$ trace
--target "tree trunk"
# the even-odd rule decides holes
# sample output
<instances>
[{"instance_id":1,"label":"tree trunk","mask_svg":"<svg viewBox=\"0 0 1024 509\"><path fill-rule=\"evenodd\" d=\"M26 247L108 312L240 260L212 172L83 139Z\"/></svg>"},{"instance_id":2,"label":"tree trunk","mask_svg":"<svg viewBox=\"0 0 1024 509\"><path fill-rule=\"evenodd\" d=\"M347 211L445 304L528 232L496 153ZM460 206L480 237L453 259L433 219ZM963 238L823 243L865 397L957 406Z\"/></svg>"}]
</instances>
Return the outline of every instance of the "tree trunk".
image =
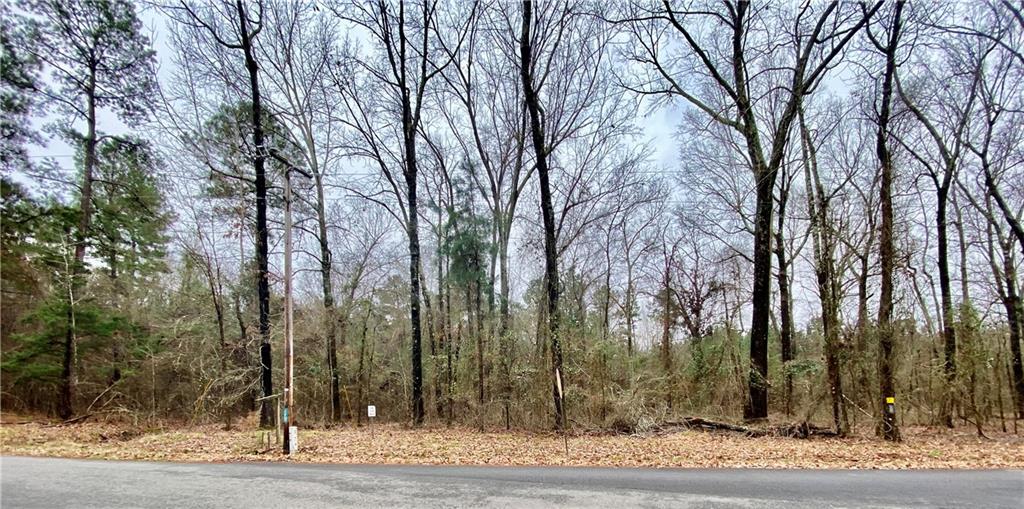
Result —
<instances>
[{"instance_id":1,"label":"tree trunk","mask_svg":"<svg viewBox=\"0 0 1024 509\"><path fill-rule=\"evenodd\" d=\"M405 176L407 188L408 216L407 232L409 241L408 245L410 254L409 270L410 274L410 308L412 375L412 412L413 424L417 426L423 424L424 412L424 402L422 392L422 357L421 340L422 336L420 316L420 249L418 231L417 192L415 150L415 132L406 131L406 172ZM403 119L409 115L409 107L407 103L403 108Z\"/></svg>"},{"instance_id":2,"label":"tree trunk","mask_svg":"<svg viewBox=\"0 0 1024 509\"><path fill-rule=\"evenodd\" d=\"M753 305L750 345L749 397L744 410L744 418L749 421L768 419L768 344L771 290L771 239L775 173L762 169L755 172L757 190L754 241L754 260Z\"/></svg>"},{"instance_id":3,"label":"tree trunk","mask_svg":"<svg viewBox=\"0 0 1024 509\"><path fill-rule=\"evenodd\" d=\"M454 400L455 374L456 375L454 362L457 362L457 351L458 345L457 341L461 341L461 336L454 334L454 329L452 323L451 298L452 300L450 274L451 270L450 259L444 257L445 269L444 273L447 274L444 285L445 299L445 309L444 313L446 344L446 392L447 396L446 401L447 412L446 423L450 426L452 422L454 414L454 410L453 406Z\"/></svg>"},{"instance_id":4,"label":"tree trunk","mask_svg":"<svg viewBox=\"0 0 1024 509\"><path fill-rule=\"evenodd\" d=\"M73 282L69 284L69 295L66 314L66 326L62 367L60 398L58 411L61 418L68 421L74 414L74 407L73 403L76 386L76 380L74 366L77 355L76 346L76 340Z\"/></svg>"},{"instance_id":5,"label":"tree trunk","mask_svg":"<svg viewBox=\"0 0 1024 509\"><path fill-rule=\"evenodd\" d=\"M227 376L227 369L228 361L232 354L232 349L227 345L226 336L223 297L219 290L220 284L219 280L220 276L219 267L215 274L211 266L212 264L208 257L204 257L200 262L207 280L216 317L219 343L220 365L221 376ZM225 414L226 430L231 428L233 404L228 402L225 406ZM228 395L229 391L226 387L222 392L222 396ZM201 229L197 232L202 235Z\"/></svg>"},{"instance_id":6,"label":"tree trunk","mask_svg":"<svg viewBox=\"0 0 1024 509\"><path fill-rule=\"evenodd\" d=\"M444 256L438 253L437 257L437 293L436 310L433 314L434 318L433 328L439 353L435 353L434 370L435 411L438 419L442 419L445 414L445 398L444 393L446 385L444 375L445 371L441 367L440 352L447 352L450 337L446 328L444 316L445 310L444 275ZM441 209L438 207L438 224L441 224ZM438 245L442 245L443 240L440 236L440 228L438 234Z\"/></svg>"},{"instance_id":7,"label":"tree trunk","mask_svg":"<svg viewBox=\"0 0 1024 509\"><path fill-rule=\"evenodd\" d=\"M671 333L673 320L671 290L671 259L669 253L665 252L665 265L663 269L662 288L663 301L661 341L661 355L662 365L666 382L666 403L668 408L672 409L673 397L671 343Z\"/></svg>"},{"instance_id":8,"label":"tree trunk","mask_svg":"<svg viewBox=\"0 0 1024 509\"><path fill-rule=\"evenodd\" d=\"M425 278L421 267L419 274L421 281L421 294L424 316L423 321L426 325L426 334L430 358L434 360L436 353L436 339L434 333L434 329L431 325L434 320L434 312L432 308L432 304L429 293L429 286ZM425 408L426 400L424 395L424 418L425 416ZM435 367L435 373L437 370L433 363L430 364Z\"/></svg>"},{"instance_id":9,"label":"tree trunk","mask_svg":"<svg viewBox=\"0 0 1024 509\"><path fill-rule=\"evenodd\" d=\"M531 137L536 160L535 162L539 179L544 232L545 268L545 280L547 299L547 310L548 332L551 349L552 371L552 390L554 405L554 413L557 429L564 429L566 425L563 403L562 349L559 340L559 284L557 264L557 250L555 234L555 223L547 157L541 121L541 107L538 95L539 91L534 89L533 76L531 27L532 19L532 2L527 0L523 2L522 25L520 44L521 59L520 70L525 100L530 117Z\"/></svg>"},{"instance_id":10,"label":"tree trunk","mask_svg":"<svg viewBox=\"0 0 1024 509\"><path fill-rule=\"evenodd\" d=\"M363 412L363 408L365 404L364 395L364 388L369 386L369 376L365 369L366 347L368 324L372 308L372 304L367 304L366 316L364 317L362 330L360 338L359 356L358 363L357 394L356 398L358 407L356 412L357 416L357 426L362 425Z\"/></svg>"},{"instance_id":11,"label":"tree trunk","mask_svg":"<svg viewBox=\"0 0 1024 509\"><path fill-rule=\"evenodd\" d=\"M778 263L778 282L780 302L780 330L781 360L783 365L785 384L785 413L790 416L792 409L793 378L788 365L793 359L792 334L792 307L790 291L789 264L786 251L784 229L786 209L788 203L789 185L785 176L779 190L777 224L774 232L775 242L775 252Z\"/></svg>"},{"instance_id":12,"label":"tree trunk","mask_svg":"<svg viewBox=\"0 0 1024 509\"><path fill-rule=\"evenodd\" d=\"M74 313L74 295L84 284L85 260L87 244L92 221L92 199L93 175L95 170L97 141L96 94L96 79L97 69L95 63L91 63L86 90L86 113L87 131L84 138L83 171L79 204L80 214L75 234L74 263L69 272L70 284L62 368L58 414L64 420L70 419L74 414L74 399L77 386L77 375L75 368L77 361L77 334Z\"/></svg>"},{"instance_id":13,"label":"tree trunk","mask_svg":"<svg viewBox=\"0 0 1024 509\"><path fill-rule=\"evenodd\" d=\"M260 351L261 373L261 385L264 397L273 394L271 342L270 344L270 302L268 252L267 197L268 185L265 169L266 153L262 120L262 107L258 76L259 68L254 56L254 50L248 25L249 21L241 0L236 0L240 40L245 59L245 65L248 73L252 104L251 119L251 133L253 145L256 149L253 159L255 178L257 243L256 250L257 272L257 292L259 308L259 329L261 340ZM265 399L261 404L260 427L271 427L276 421L274 402Z\"/></svg>"},{"instance_id":14,"label":"tree trunk","mask_svg":"<svg viewBox=\"0 0 1024 509\"><path fill-rule=\"evenodd\" d=\"M631 261L627 261L627 283L624 297L625 303L623 307L625 316L626 326L627 352L628 356L632 356L634 345L635 330L634 319L634 290L633 267Z\"/></svg>"},{"instance_id":15,"label":"tree trunk","mask_svg":"<svg viewBox=\"0 0 1024 509\"><path fill-rule=\"evenodd\" d=\"M839 336L841 324L839 318L840 292L840 276L835 273L835 232L829 216L829 201L827 197L818 172L816 152L801 109L799 122L801 133L810 226L814 256L814 266L819 294L827 371L831 400L831 406L834 429L838 435L843 436L848 432L840 367L840 340Z\"/></svg>"},{"instance_id":16,"label":"tree trunk","mask_svg":"<svg viewBox=\"0 0 1024 509\"><path fill-rule=\"evenodd\" d=\"M1003 275L1006 289L1003 301L1007 317L1011 355L1012 381L1014 389L1016 405L1016 415L1018 419L1024 418L1024 365L1022 361L1021 343L1022 339L1024 312L1022 308L1022 302L1017 283L1017 274L1010 246L1011 242L1006 242L1003 247Z\"/></svg>"},{"instance_id":17,"label":"tree trunk","mask_svg":"<svg viewBox=\"0 0 1024 509\"><path fill-rule=\"evenodd\" d=\"M326 213L326 204L324 194L322 175L316 171L314 180L317 196L316 208L317 216L320 253L320 266L325 327L326 333L328 373L330 380L331 422L340 422L342 415L340 384L340 375L337 348L337 321L336 310L333 292L332 267L332 254L329 247Z\"/></svg>"},{"instance_id":18,"label":"tree trunk","mask_svg":"<svg viewBox=\"0 0 1024 509\"><path fill-rule=\"evenodd\" d=\"M416 138L418 127L418 116L414 116L411 93L405 79L405 61L406 43L403 18L400 27L399 39L402 69L401 76L402 127L404 148L404 178L406 186L407 216L406 232L408 237L410 286L410 309L412 382L412 395L411 407L414 426L422 425L424 418L424 402L422 388L423 371L422 366L421 289L421 260L418 221L417 172Z\"/></svg>"},{"instance_id":19,"label":"tree trunk","mask_svg":"<svg viewBox=\"0 0 1024 509\"><path fill-rule=\"evenodd\" d=\"M601 336L602 342L607 341L609 335L610 321L611 287L610 288L612 266L611 259L611 236L610 233L606 236L605 257L604 289L603 287L604 296L602 306Z\"/></svg>"},{"instance_id":20,"label":"tree trunk","mask_svg":"<svg viewBox=\"0 0 1024 509\"><path fill-rule=\"evenodd\" d=\"M889 124L894 75L896 66L896 52L900 35L901 15L905 2L897 1L887 44L885 48L886 66L884 74L876 148L881 170L880 188L881 226L879 233L879 242L881 273L881 285L878 315L879 339L879 378L882 414L877 431L886 439L892 441L901 441L896 415L893 355L894 326L892 322L895 254L894 235L893 191L894 169L889 147Z\"/></svg>"},{"instance_id":21,"label":"tree trunk","mask_svg":"<svg viewBox=\"0 0 1024 509\"><path fill-rule=\"evenodd\" d=\"M478 416L482 415L485 397L484 374L483 337L482 339L479 309L479 293L475 290L476 283L472 283L465 288L465 298L470 330L474 340L477 374L477 392Z\"/></svg>"},{"instance_id":22,"label":"tree trunk","mask_svg":"<svg viewBox=\"0 0 1024 509\"><path fill-rule=\"evenodd\" d=\"M949 188L948 183L939 188L937 195L936 225L937 229L938 267L941 299L942 333L944 348L944 356L943 369L946 381L946 387L941 417L945 426L953 428L953 413L957 382L957 373L956 358L957 352L956 335L953 316L953 308L948 258L947 209Z\"/></svg>"},{"instance_id":23,"label":"tree trunk","mask_svg":"<svg viewBox=\"0 0 1024 509\"><path fill-rule=\"evenodd\" d=\"M874 398L869 395L873 392L870 382L870 367L868 361L868 344L869 332L868 301L870 265L870 254L874 238L875 224L870 224L871 231L865 243L864 252L858 254L859 270L857 274L858 302L857 312L856 339L853 355L856 360L855 373L856 382L851 393L860 396L860 401L867 407L877 409Z\"/></svg>"},{"instance_id":24,"label":"tree trunk","mask_svg":"<svg viewBox=\"0 0 1024 509\"><path fill-rule=\"evenodd\" d=\"M510 405L513 394L512 370L513 366L513 357L512 339L510 335L510 314L508 265L508 233L505 225L500 225L498 246L500 270L499 321L499 339L501 346L501 352L503 371L503 406L505 417L506 429L510 429L511 425L510 411Z\"/></svg>"}]
</instances>

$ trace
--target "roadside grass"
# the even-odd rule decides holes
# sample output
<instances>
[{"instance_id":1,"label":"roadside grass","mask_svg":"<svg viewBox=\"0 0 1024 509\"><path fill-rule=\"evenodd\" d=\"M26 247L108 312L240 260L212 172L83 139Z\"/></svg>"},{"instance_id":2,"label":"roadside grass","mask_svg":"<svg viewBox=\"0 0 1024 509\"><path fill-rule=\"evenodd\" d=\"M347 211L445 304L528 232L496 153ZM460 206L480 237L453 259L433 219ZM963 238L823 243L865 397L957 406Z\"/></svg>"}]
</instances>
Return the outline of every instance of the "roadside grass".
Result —
<instances>
[{"instance_id":1,"label":"roadside grass","mask_svg":"<svg viewBox=\"0 0 1024 509\"><path fill-rule=\"evenodd\" d=\"M468 428L427 427L413 430L398 424L375 425L371 428L347 426L299 429L299 454L283 457L279 445L261 443L262 433L248 420L230 432L217 425L147 425L112 422L89 422L67 425L21 420L5 415L0 428L0 454L102 459L205 462L266 461L366 464L534 465L629 467L695 467L910 469L933 468L1024 468L1024 436L990 431L987 439L978 437L971 428L944 429L920 427L903 428L904 443L892 444L877 439L866 429L846 438L819 438L747 437L730 432L681 431L651 435L569 434L567 456L562 435L546 432L510 431L480 431Z\"/></svg>"}]
</instances>

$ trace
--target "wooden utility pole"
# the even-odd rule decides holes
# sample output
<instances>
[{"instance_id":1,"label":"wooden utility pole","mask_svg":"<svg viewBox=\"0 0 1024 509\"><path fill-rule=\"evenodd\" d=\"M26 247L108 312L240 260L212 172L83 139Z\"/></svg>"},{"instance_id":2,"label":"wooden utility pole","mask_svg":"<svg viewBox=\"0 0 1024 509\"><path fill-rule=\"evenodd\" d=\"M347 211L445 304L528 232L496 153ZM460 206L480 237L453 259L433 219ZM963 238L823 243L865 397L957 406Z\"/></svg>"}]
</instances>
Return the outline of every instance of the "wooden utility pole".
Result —
<instances>
[{"instance_id":1,"label":"wooden utility pole","mask_svg":"<svg viewBox=\"0 0 1024 509\"><path fill-rule=\"evenodd\" d=\"M285 199L284 222L285 234L284 291L285 367L284 407L282 416L283 426L283 452L286 456L292 453L291 440L291 425L294 399L293 372L293 308L292 285L292 226L291 207L292 197L290 179L291 168L285 172Z\"/></svg>"},{"instance_id":2,"label":"wooden utility pole","mask_svg":"<svg viewBox=\"0 0 1024 509\"><path fill-rule=\"evenodd\" d=\"M293 374L294 360L293 337L292 250L293 252L291 208L292 204L292 192L290 176L293 170L311 178L309 174L288 164L284 158L272 153L279 161L285 162L288 167L285 173L285 186L284 233L285 249L284 272L284 308L285 350L285 386L283 395L282 428L282 439L283 454L288 455L296 452L293 448L292 426L294 410L294 379Z\"/></svg>"}]
</instances>

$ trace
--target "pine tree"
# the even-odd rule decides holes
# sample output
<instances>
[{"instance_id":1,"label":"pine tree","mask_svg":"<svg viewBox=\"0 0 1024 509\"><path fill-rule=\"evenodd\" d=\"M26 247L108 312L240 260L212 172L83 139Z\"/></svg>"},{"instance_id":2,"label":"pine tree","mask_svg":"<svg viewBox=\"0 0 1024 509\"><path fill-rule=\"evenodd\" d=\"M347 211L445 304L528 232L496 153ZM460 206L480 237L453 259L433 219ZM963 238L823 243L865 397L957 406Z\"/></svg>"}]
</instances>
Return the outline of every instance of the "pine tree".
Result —
<instances>
[{"instance_id":1,"label":"pine tree","mask_svg":"<svg viewBox=\"0 0 1024 509\"><path fill-rule=\"evenodd\" d=\"M38 106L38 101L35 93L39 87L39 60L30 52L32 39L28 37L23 24L16 24L14 17L2 16L0 20L0 168L7 172L25 170L31 167L25 145L39 140L39 136L32 127L29 118L30 113Z\"/></svg>"},{"instance_id":2,"label":"pine tree","mask_svg":"<svg viewBox=\"0 0 1024 509\"><path fill-rule=\"evenodd\" d=\"M38 0L27 4L34 17L25 21L36 43L32 56L40 61L49 73L50 88L44 91L48 103L62 115L64 123L57 126L64 136L82 147L82 171L79 181L79 208L74 240L74 260L72 288L68 299L74 299L74 289L82 285L86 251L93 220L92 201L99 139L97 119L99 109L109 109L130 124L147 116L155 87L154 56L149 39L142 33L142 24L136 15L134 4L126 0L82 0L71 2L56 0ZM64 362L59 413L65 420L74 414L76 337L74 312L69 310L64 345ZM74 130L74 122L84 120L87 130L83 133Z\"/></svg>"}]
</instances>

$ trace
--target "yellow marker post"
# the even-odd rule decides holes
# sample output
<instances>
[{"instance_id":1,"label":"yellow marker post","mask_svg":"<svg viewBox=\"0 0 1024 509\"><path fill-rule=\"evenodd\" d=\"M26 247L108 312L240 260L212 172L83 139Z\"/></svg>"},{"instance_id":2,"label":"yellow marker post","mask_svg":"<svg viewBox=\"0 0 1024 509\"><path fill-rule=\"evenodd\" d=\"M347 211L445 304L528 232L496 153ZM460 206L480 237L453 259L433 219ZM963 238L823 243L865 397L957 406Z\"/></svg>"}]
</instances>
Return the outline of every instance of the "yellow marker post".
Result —
<instances>
[{"instance_id":1,"label":"yellow marker post","mask_svg":"<svg viewBox=\"0 0 1024 509\"><path fill-rule=\"evenodd\" d=\"M895 398L893 397L886 397L886 403L889 404L894 404L895 400Z\"/></svg>"}]
</instances>

